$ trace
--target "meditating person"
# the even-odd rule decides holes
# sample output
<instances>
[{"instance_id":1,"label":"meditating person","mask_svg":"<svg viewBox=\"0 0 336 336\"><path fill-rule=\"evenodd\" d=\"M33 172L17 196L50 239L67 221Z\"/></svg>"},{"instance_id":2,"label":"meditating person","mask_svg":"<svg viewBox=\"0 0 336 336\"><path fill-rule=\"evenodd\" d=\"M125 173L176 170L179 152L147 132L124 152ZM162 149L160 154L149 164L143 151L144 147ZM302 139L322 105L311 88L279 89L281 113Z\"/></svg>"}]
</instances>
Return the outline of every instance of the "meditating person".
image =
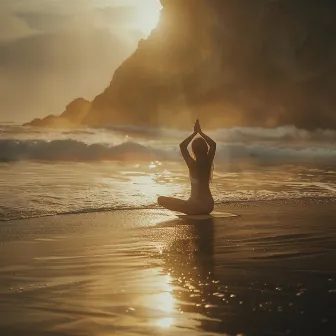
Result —
<instances>
[{"instance_id":1,"label":"meditating person","mask_svg":"<svg viewBox=\"0 0 336 336\"><path fill-rule=\"evenodd\" d=\"M191 195L188 200L184 200L176 198L160 196L158 199L158 204L170 210L180 212L189 215L203 215L210 214L214 208L214 202L209 185L210 184L213 168L213 162L216 151L216 143L208 136L202 132L199 120L196 120L194 127L194 132L183 141L180 145L180 149L183 157L189 169L189 173L191 186ZM192 155L190 155L188 148L191 141ZM201 137L194 138L198 133Z\"/></svg>"}]
</instances>

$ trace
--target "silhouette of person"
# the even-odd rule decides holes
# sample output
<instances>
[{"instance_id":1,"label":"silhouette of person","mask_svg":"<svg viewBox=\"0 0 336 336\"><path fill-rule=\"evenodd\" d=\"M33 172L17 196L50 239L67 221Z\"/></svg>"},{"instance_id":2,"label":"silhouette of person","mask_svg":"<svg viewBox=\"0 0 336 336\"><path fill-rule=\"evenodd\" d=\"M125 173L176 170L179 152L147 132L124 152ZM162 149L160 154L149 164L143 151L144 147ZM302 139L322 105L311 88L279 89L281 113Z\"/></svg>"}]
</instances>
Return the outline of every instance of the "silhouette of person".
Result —
<instances>
[{"instance_id":1,"label":"silhouette of person","mask_svg":"<svg viewBox=\"0 0 336 336\"><path fill-rule=\"evenodd\" d=\"M180 149L183 157L189 169L189 173L191 185L191 197L187 200L182 200L177 198L160 196L158 199L158 204L169 210L175 211L190 215L199 215L210 214L214 208L214 202L209 185L213 168L213 162L216 151L216 144L212 139L202 132L199 121L197 118L194 128L194 132L183 141L180 145ZM188 146L192 140L192 146L193 158L188 151ZM198 133L201 137L194 138Z\"/></svg>"}]
</instances>

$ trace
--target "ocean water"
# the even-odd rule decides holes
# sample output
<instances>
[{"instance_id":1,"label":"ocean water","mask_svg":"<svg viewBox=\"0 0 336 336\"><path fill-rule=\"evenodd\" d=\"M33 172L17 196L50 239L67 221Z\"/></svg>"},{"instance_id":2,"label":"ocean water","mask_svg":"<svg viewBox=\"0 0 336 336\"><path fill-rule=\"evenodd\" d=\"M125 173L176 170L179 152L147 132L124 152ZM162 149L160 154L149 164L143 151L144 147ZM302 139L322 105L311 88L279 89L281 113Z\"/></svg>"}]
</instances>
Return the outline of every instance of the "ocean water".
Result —
<instances>
[{"instance_id":1,"label":"ocean water","mask_svg":"<svg viewBox=\"0 0 336 336\"><path fill-rule=\"evenodd\" d=\"M179 152L178 144L187 136L187 132L176 130L141 128L134 126L114 127L98 129L59 130L34 128L4 123L0 128L0 221L72 213L82 213L121 209L155 208L157 196L164 195L186 198L189 196L189 188L188 171ZM274 129L245 128L218 129L208 133L218 142L213 179L211 187L217 205L233 202L302 198L336 198L336 132L330 130L310 132L290 126L285 126Z\"/></svg>"},{"instance_id":2,"label":"ocean water","mask_svg":"<svg viewBox=\"0 0 336 336\"><path fill-rule=\"evenodd\" d=\"M336 239L336 151L334 131L307 132L290 126L273 129L244 128L220 129L208 133L219 143L211 187L219 210L235 213L237 217L196 222L178 219L172 212L157 208L156 199L160 194L187 198L189 191L188 172L177 146L188 133L174 130L140 128L132 126L104 129L58 130L36 129L7 124L0 126L0 278L0 335L111 335L195 335L296 336L335 335L336 289L335 285Z\"/></svg>"}]
</instances>

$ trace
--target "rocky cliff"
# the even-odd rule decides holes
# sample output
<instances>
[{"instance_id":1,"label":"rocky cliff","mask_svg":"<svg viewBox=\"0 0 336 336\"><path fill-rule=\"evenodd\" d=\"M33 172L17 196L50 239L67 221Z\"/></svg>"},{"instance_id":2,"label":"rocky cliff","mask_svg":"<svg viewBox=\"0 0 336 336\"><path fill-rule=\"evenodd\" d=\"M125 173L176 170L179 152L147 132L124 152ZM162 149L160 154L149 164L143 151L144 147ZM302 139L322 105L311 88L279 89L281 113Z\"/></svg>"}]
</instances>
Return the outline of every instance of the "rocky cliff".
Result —
<instances>
[{"instance_id":1,"label":"rocky cliff","mask_svg":"<svg viewBox=\"0 0 336 336\"><path fill-rule=\"evenodd\" d=\"M198 115L208 127L225 126L271 126L291 124L304 128L336 128L336 119L335 115L336 99L334 92L336 69L336 22L334 18L336 2L329 0L161 0L163 8L159 25L146 40L140 41L137 50L117 69L108 88L91 103L80 104L72 112L80 117L75 120L90 126L102 126L114 124L137 124L179 127L189 126L193 119Z\"/></svg>"},{"instance_id":2,"label":"rocky cliff","mask_svg":"<svg viewBox=\"0 0 336 336\"><path fill-rule=\"evenodd\" d=\"M23 126L47 127L60 128L75 128L81 125L85 125L84 120L90 110L91 106L91 102L89 102L82 98L78 98L67 105L65 111L59 116L50 115L42 119L38 118L28 123Z\"/></svg>"}]
</instances>

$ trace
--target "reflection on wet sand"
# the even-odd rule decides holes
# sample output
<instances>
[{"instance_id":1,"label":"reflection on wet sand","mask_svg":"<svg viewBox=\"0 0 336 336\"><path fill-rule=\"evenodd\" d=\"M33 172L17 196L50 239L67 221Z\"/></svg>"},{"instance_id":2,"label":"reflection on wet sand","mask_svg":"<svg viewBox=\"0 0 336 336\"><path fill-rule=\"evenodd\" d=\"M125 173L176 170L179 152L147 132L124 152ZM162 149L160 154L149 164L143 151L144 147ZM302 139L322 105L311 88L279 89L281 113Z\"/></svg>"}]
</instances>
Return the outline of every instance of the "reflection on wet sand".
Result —
<instances>
[{"instance_id":1,"label":"reflection on wet sand","mask_svg":"<svg viewBox=\"0 0 336 336\"><path fill-rule=\"evenodd\" d=\"M291 221L292 227L287 229L287 234L276 232L276 225L266 226L270 219L266 217L255 223L252 227L244 226L234 219L198 221L172 221L160 225L165 228L163 232L157 235L157 242L164 247L158 256L163 262L163 274L171 277L172 293L175 309L181 313L181 318L173 319L171 326L219 334L240 335L314 335L333 329L331 317L336 306L330 290L334 277L325 273L322 266L320 271L315 271L311 268L318 260L324 257L320 254L306 254L298 251L310 248L307 244L306 237L294 233L295 221ZM309 227L320 227L312 216L305 224ZM285 223L285 214L278 214L277 220L283 216L281 223ZM251 228L255 232L251 236ZM268 231L273 232L270 237ZM258 235L256 230L261 230Z\"/></svg>"},{"instance_id":2,"label":"reflection on wet sand","mask_svg":"<svg viewBox=\"0 0 336 336\"><path fill-rule=\"evenodd\" d=\"M175 219L174 214L156 211L123 212L83 216L71 216L67 223L64 216L53 220L46 218L0 226L1 237L5 237L9 227L11 236L15 236L15 227L24 239L0 243L0 307L0 335L84 335L105 336L114 333L122 335L260 335L335 335L335 278L335 224L334 204L297 204L249 205L243 208L232 208L233 213L240 213L240 217L197 222Z\"/></svg>"},{"instance_id":3,"label":"reflection on wet sand","mask_svg":"<svg viewBox=\"0 0 336 336\"><path fill-rule=\"evenodd\" d=\"M192 328L197 327L206 330L211 329L206 325L210 322L215 323L220 321L212 317L211 308L218 305L218 300L223 300L224 295L214 292L213 290L217 283L214 267L214 223L213 219L198 221L187 220L183 222L181 221L172 221L160 225L168 227L172 226L174 231L168 241L166 236L162 236L162 239L166 244L159 256L164 260L163 273L171 277L171 284L173 288L172 294L181 314L191 314L194 321ZM174 323L179 323L175 320Z\"/></svg>"},{"instance_id":4,"label":"reflection on wet sand","mask_svg":"<svg viewBox=\"0 0 336 336\"><path fill-rule=\"evenodd\" d=\"M233 326L230 322L233 306L239 305L236 299L236 294L230 293L230 289L222 283L216 273L215 262L215 223L213 219L199 221L185 220L183 225L176 225L174 237L167 246L162 256L165 263L163 271L171 276L174 289L172 292L175 299L178 304L178 308L181 312L189 317L184 319L183 324L189 319L190 327L209 332L237 334L242 330L233 321Z\"/></svg>"}]
</instances>

